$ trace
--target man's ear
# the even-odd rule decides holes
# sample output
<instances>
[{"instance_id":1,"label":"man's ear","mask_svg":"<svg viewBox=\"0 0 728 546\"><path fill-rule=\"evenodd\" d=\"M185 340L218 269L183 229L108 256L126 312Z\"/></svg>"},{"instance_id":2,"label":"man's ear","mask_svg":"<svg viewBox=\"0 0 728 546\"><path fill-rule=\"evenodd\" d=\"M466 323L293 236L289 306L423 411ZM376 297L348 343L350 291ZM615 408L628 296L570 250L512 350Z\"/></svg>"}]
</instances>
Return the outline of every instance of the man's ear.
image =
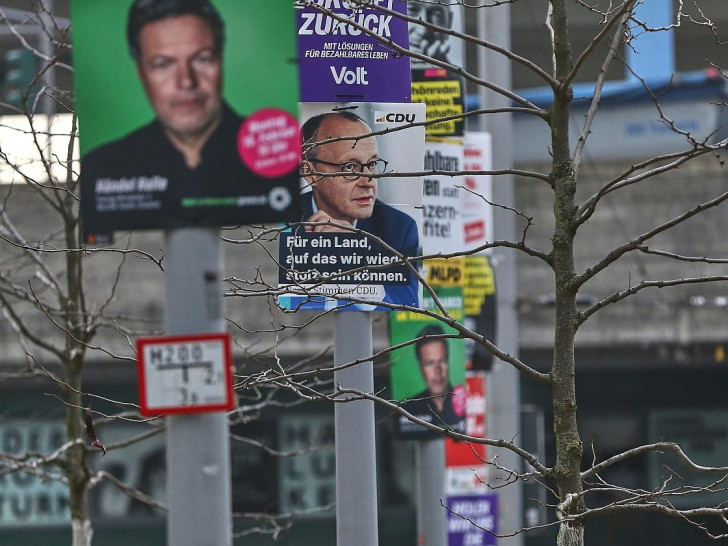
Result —
<instances>
[{"instance_id":1,"label":"man's ear","mask_svg":"<svg viewBox=\"0 0 728 546\"><path fill-rule=\"evenodd\" d=\"M310 162L304 159L301 163L300 168L300 173L307 181L312 187L315 183L320 177L314 177L313 173L314 169Z\"/></svg>"}]
</instances>

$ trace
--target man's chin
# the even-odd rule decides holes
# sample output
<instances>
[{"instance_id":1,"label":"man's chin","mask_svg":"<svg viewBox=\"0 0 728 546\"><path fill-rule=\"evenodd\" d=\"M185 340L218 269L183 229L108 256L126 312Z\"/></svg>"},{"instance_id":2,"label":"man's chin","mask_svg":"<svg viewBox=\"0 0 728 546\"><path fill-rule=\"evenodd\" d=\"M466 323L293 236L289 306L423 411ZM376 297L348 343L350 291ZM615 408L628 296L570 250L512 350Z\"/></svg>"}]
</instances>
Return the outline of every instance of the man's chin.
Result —
<instances>
[{"instance_id":1,"label":"man's chin","mask_svg":"<svg viewBox=\"0 0 728 546\"><path fill-rule=\"evenodd\" d=\"M355 215L354 216L355 219L360 220L364 220L368 219L372 216L373 210L373 204L372 206L365 208L361 208L357 210Z\"/></svg>"}]
</instances>

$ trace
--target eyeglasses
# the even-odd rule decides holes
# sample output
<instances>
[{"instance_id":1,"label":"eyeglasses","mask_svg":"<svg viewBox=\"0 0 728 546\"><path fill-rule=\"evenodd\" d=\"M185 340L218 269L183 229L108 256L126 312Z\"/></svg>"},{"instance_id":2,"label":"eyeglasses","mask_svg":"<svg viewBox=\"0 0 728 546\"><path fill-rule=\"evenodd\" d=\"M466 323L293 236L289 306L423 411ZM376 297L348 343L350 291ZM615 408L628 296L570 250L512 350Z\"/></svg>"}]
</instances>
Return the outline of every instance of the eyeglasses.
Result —
<instances>
[{"instance_id":1,"label":"eyeglasses","mask_svg":"<svg viewBox=\"0 0 728 546\"><path fill-rule=\"evenodd\" d=\"M352 181L358 179L364 171L365 167L369 173L376 174L385 172L388 164L387 160L379 159L373 160L366 163L362 163L357 161L350 161L343 163L333 163L313 158L308 160L312 163L318 163L338 168L338 172L343 173L342 177L346 180Z\"/></svg>"}]
</instances>

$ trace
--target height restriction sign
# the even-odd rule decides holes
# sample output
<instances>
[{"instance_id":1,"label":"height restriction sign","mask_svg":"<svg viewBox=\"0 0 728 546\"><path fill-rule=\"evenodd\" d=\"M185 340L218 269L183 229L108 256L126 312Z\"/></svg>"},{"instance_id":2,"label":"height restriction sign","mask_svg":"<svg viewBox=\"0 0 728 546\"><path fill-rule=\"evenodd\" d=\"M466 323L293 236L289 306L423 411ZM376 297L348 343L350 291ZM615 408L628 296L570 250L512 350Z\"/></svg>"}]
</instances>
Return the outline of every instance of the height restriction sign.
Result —
<instances>
[{"instance_id":1,"label":"height restriction sign","mask_svg":"<svg viewBox=\"0 0 728 546\"><path fill-rule=\"evenodd\" d=\"M232 385L231 358L231 344L229 335L220 333L182 336L168 336L137 339L140 408L143 415L151 415L227 411L234 408L234 394Z\"/></svg>"}]
</instances>

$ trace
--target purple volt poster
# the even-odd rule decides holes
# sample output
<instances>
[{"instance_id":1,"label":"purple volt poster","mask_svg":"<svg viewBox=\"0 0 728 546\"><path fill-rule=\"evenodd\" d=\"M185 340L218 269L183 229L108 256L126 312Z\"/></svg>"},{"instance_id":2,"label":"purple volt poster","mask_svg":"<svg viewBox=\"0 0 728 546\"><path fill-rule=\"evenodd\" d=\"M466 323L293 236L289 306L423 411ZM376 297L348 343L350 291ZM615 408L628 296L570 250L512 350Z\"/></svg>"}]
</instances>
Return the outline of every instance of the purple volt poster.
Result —
<instances>
[{"instance_id":1,"label":"purple volt poster","mask_svg":"<svg viewBox=\"0 0 728 546\"><path fill-rule=\"evenodd\" d=\"M492 546L497 544L497 525L498 499L496 494L484 494L486 495L447 496L448 514L448 546Z\"/></svg>"},{"instance_id":2,"label":"purple volt poster","mask_svg":"<svg viewBox=\"0 0 728 546\"><path fill-rule=\"evenodd\" d=\"M379 102L402 103L410 102L411 92L410 59L378 39L390 41L406 49L409 43L407 22L388 11L407 14L407 3L403 0L372 0L367 7L358 7L347 0L316 0L305 5L302 1L296 5L297 13L301 102Z\"/></svg>"}]
</instances>

